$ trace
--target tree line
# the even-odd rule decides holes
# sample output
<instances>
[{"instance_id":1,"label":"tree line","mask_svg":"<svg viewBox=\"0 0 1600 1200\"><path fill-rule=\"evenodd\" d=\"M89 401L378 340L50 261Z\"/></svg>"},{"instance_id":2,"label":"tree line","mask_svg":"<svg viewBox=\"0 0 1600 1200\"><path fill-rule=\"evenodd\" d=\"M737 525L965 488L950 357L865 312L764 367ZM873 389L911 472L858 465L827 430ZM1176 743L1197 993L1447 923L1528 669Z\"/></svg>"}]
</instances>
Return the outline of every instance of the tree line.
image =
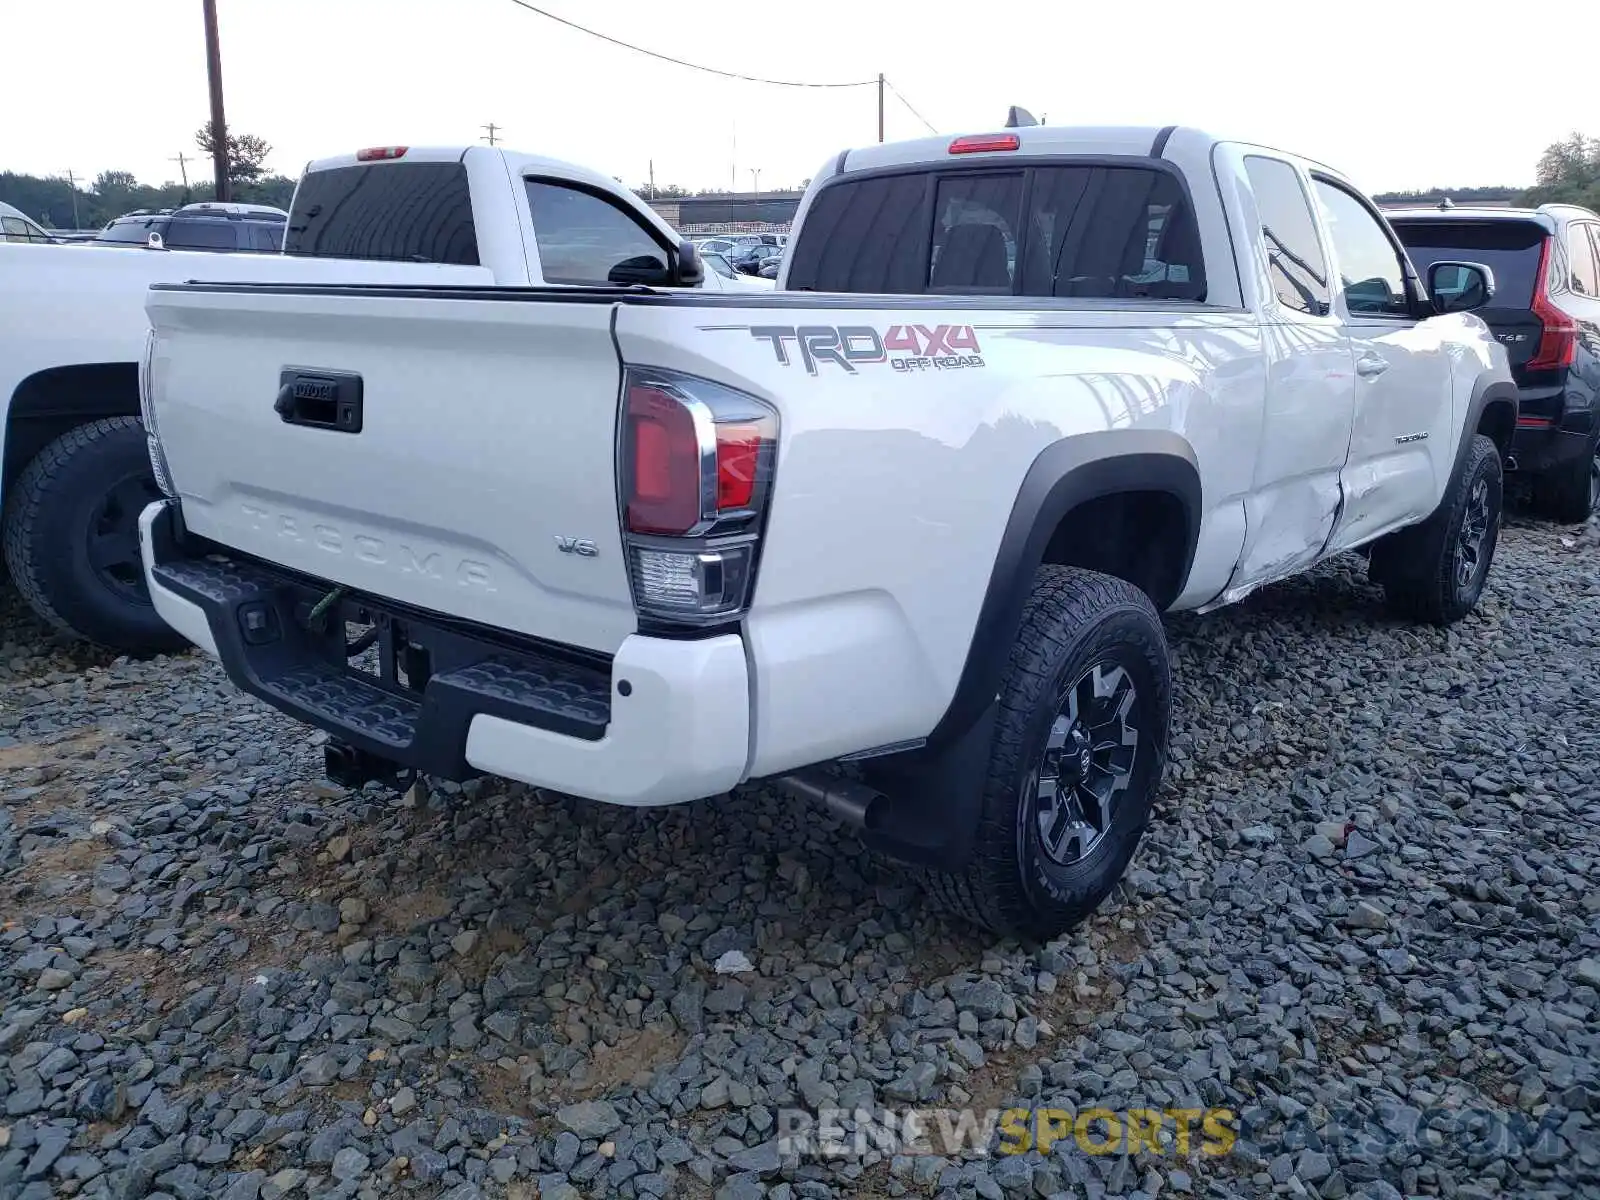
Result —
<instances>
[{"instance_id":1,"label":"tree line","mask_svg":"<svg viewBox=\"0 0 1600 1200\"><path fill-rule=\"evenodd\" d=\"M196 159L196 176L187 184L171 181L159 185L141 184L130 171L103 170L87 187L76 187L65 179L0 171L0 198L50 228L98 228L117 216L135 209L169 208L214 198L214 188L208 170L214 141L209 121L195 133L195 144L204 157ZM1374 198L1380 202L1436 203L1447 196L1457 203L1501 199L1515 204L1572 203L1600 212L1600 140L1577 131L1546 148L1537 162L1533 188L1483 186L1384 192ZM297 180L266 170L271 145L258 135L229 133L226 137L232 199L288 208ZM726 188L706 188L693 192L679 185L640 185L631 189L645 200L729 194Z\"/></svg>"},{"instance_id":2,"label":"tree line","mask_svg":"<svg viewBox=\"0 0 1600 1200\"><path fill-rule=\"evenodd\" d=\"M0 171L0 198L50 229L98 229L117 216L138 209L165 209L216 198L211 158L214 141L209 121L195 133L195 143L202 156L195 160L189 184L172 180L159 185L140 183L131 171L104 170L85 186L76 186L63 177L47 177ZM257 134L226 134L230 198L240 202L266 204L288 209L297 180L267 171L266 161L273 148Z\"/></svg>"}]
</instances>

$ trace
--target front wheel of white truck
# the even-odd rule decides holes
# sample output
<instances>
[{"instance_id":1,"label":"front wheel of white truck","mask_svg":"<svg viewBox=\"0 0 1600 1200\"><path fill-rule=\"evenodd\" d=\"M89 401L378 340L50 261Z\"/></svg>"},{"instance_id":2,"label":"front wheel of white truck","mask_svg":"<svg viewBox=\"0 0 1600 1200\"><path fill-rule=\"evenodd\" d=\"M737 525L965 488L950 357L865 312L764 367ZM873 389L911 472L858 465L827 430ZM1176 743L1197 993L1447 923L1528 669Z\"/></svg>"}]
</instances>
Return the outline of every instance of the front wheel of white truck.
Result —
<instances>
[{"instance_id":1,"label":"front wheel of white truck","mask_svg":"<svg viewBox=\"0 0 1600 1200\"><path fill-rule=\"evenodd\" d=\"M997 933L1042 939L1060 935L1094 910L1119 882L1144 832L1164 769L1172 695L1167 646L1157 611L1144 593L1120 579L1081 569L1045 565L1037 575L1003 679L975 843L967 866L959 872L925 872L925 885L948 909Z\"/></svg>"}]
</instances>

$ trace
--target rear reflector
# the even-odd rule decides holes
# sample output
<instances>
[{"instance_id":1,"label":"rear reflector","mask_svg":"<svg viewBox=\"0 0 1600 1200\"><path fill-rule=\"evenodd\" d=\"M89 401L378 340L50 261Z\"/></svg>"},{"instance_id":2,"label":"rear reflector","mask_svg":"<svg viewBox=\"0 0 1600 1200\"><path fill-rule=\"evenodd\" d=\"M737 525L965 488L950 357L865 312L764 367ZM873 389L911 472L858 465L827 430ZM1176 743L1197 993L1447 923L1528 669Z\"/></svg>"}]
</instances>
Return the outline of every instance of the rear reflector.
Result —
<instances>
[{"instance_id":1,"label":"rear reflector","mask_svg":"<svg viewBox=\"0 0 1600 1200\"><path fill-rule=\"evenodd\" d=\"M360 150L356 153L357 160L363 162L399 159L408 151L408 146L386 146L384 147L373 147Z\"/></svg>"},{"instance_id":2,"label":"rear reflector","mask_svg":"<svg viewBox=\"0 0 1600 1200\"><path fill-rule=\"evenodd\" d=\"M717 455L717 507L719 511L746 509L751 506L763 436L762 426L755 423L729 423L716 425Z\"/></svg>"},{"instance_id":3,"label":"rear reflector","mask_svg":"<svg viewBox=\"0 0 1600 1200\"><path fill-rule=\"evenodd\" d=\"M1517 427L1530 428L1542 428L1554 426L1554 418L1533 416L1519 416L1516 421Z\"/></svg>"},{"instance_id":4,"label":"rear reflector","mask_svg":"<svg viewBox=\"0 0 1600 1200\"><path fill-rule=\"evenodd\" d=\"M958 154L1003 151L1016 151L1020 146L1020 137L1014 134L982 135L960 137L951 142L948 148L948 154Z\"/></svg>"}]
</instances>

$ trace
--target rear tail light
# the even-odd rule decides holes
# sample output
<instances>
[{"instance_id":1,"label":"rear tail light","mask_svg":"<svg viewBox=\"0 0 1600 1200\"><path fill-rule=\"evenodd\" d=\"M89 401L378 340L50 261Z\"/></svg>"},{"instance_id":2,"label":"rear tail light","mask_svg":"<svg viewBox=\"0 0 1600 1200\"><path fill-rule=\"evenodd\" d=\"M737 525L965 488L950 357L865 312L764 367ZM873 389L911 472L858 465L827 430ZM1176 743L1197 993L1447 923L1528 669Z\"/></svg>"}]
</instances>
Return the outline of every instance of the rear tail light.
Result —
<instances>
[{"instance_id":1,"label":"rear tail light","mask_svg":"<svg viewBox=\"0 0 1600 1200\"><path fill-rule=\"evenodd\" d=\"M1533 355L1524 365L1524 370L1556 370L1570 368L1574 364L1578 330L1575 321L1551 302L1548 292L1551 247L1554 239L1546 238L1541 249L1531 309L1543 326L1541 337Z\"/></svg>"},{"instance_id":2,"label":"rear tail light","mask_svg":"<svg viewBox=\"0 0 1600 1200\"><path fill-rule=\"evenodd\" d=\"M999 134L995 135L977 135L960 137L951 142L947 152L952 155L957 154L1005 151L1014 151L1020 148L1020 137L1015 134Z\"/></svg>"},{"instance_id":3,"label":"rear tail light","mask_svg":"<svg viewBox=\"0 0 1600 1200\"><path fill-rule=\"evenodd\" d=\"M404 146L382 146L362 149L357 151L356 156L357 160L362 162L392 160L402 158L410 147Z\"/></svg>"},{"instance_id":4,"label":"rear tail light","mask_svg":"<svg viewBox=\"0 0 1600 1200\"><path fill-rule=\"evenodd\" d=\"M153 329L147 331L144 350L138 364L138 387L140 399L141 421L146 436L147 451L155 481L162 492L171 499L177 496L160 438L153 400L153 372L156 334Z\"/></svg>"},{"instance_id":5,"label":"rear tail light","mask_svg":"<svg viewBox=\"0 0 1600 1200\"><path fill-rule=\"evenodd\" d=\"M778 413L763 401L706 380L677 372L629 368L625 376L619 466L622 524L636 611L651 618L694 625L718 623L737 617L748 607L758 560L760 540L771 489L777 445Z\"/></svg>"}]
</instances>

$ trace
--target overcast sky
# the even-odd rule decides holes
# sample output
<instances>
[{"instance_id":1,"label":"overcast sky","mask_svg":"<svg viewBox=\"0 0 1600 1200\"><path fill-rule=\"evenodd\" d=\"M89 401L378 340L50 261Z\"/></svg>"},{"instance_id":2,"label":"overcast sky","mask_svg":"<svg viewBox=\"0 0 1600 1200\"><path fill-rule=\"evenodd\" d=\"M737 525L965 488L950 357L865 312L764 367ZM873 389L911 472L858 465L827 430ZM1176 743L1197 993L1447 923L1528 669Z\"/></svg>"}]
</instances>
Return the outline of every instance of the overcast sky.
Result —
<instances>
[{"instance_id":1,"label":"overcast sky","mask_svg":"<svg viewBox=\"0 0 1600 1200\"><path fill-rule=\"evenodd\" d=\"M1595 72L1559 67L1561 45L1600 46L1600 4L1541 10L1556 39L1509 34L1503 6L1442 0L1312 5L1241 0L1004 1L956 6L888 0L809 0L785 5L717 0L530 0L541 7L637 44L730 71L819 82L875 79L880 71L941 134L997 127L1012 102L1059 123L1190 124L1303 153L1341 168L1369 190L1530 182L1540 150L1576 126L1600 136ZM506 0L218 0L228 126L271 142L270 168L294 177L308 159L379 143L472 143L493 120L511 147L578 161L637 184L653 169L657 183L748 188L757 167L762 188L796 184L842 148L876 141L876 88L800 89L730 81L647 58L562 26ZM146 183L178 178L177 153L195 153L192 133L208 116L201 0L72 0L72 4L0 0L11 11L0 47L0 168L42 174L130 170ZM920 136L927 128L890 94L887 137Z\"/></svg>"}]
</instances>

